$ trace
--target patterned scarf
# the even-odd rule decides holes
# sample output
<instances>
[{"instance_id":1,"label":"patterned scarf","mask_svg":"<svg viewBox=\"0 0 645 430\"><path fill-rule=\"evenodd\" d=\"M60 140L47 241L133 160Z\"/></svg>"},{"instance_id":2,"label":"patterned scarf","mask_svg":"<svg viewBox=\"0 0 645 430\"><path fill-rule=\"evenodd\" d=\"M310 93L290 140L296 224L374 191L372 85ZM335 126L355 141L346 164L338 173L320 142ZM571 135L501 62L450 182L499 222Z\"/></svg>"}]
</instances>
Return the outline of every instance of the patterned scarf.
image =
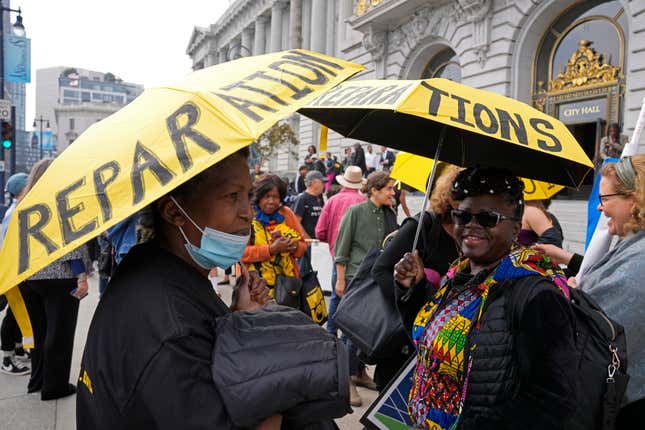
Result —
<instances>
[{"instance_id":1,"label":"patterned scarf","mask_svg":"<svg viewBox=\"0 0 645 430\"><path fill-rule=\"evenodd\" d=\"M457 293L452 291L453 280L457 277L466 276L465 272L470 266L468 259L458 260L448 271L439 289L434 296L418 313L414 322L412 336L418 352L418 358L408 405L409 414L418 429L452 430L457 428L466 396L470 372L472 368L472 352L477 348L476 344L468 344L469 335L473 330L479 330L482 313L491 289L507 279L514 279L537 274L550 278L565 296L570 298L565 274L546 257L530 249L518 246L479 284L470 286Z\"/></svg>"}]
</instances>

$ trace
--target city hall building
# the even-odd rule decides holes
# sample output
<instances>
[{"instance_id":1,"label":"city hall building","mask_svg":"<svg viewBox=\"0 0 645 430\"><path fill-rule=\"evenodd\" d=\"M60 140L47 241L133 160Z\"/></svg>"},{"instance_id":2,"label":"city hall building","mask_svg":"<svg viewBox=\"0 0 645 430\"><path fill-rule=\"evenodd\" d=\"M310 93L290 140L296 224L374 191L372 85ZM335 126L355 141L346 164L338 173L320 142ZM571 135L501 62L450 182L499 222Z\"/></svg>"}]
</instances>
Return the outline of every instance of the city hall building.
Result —
<instances>
[{"instance_id":1,"label":"city hall building","mask_svg":"<svg viewBox=\"0 0 645 430\"><path fill-rule=\"evenodd\" d=\"M619 123L624 133L631 137L645 94L645 0L297 0L234 0L220 19L207 28L195 27L186 52L192 58L194 70L248 55L255 55L298 47L321 52L365 65L367 69L355 79L412 79L444 77L526 102L566 123L592 160L597 157L600 141L610 123ZM319 145L319 126L306 118L297 115L290 119L300 137L299 160L285 151L269 164L272 169L295 169L310 144ZM338 155L352 142L330 132L329 151Z\"/></svg>"}]
</instances>

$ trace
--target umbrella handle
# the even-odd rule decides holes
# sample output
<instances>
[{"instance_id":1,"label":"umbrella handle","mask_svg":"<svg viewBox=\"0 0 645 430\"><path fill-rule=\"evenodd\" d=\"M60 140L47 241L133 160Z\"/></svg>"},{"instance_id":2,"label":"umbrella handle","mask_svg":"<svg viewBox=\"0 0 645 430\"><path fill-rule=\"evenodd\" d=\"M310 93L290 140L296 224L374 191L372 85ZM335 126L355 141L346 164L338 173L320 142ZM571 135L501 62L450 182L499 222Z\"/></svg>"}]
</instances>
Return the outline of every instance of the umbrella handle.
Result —
<instances>
[{"instance_id":1,"label":"umbrella handle","mask_svg":"<svg viewBox=\"0 0 645 430\"><path fill-rule=\"evenodd\" d=\"M413 242L412 251L417 250L418 241L423 224L423 218L425 214L428 201L431 193L435 178L439 162L439 158L446 134L447 126L444 125L441 130L437 147L435 152L434 161L432 168L430 177L427 186L427 188L422 205L417 228Z\"/></svg>"}]
</instances>

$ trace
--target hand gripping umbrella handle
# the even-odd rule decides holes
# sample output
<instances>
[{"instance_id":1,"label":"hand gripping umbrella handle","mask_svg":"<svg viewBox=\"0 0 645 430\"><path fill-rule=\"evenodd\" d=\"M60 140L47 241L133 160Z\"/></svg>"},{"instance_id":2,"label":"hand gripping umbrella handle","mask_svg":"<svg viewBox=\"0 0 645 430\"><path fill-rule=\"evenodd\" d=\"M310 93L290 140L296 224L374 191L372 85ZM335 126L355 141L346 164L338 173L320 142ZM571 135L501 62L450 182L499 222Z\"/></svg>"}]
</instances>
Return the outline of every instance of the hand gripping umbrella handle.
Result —
<instances>
[{"instance_id":1,"label":"hand gripping umbrella handle","mask_svg":"<svg viewBox=\"0 0 645 430\"><path fill-rule=\"evenodd\" d=\"M413 251L417 249L418 241L423 224L423 218L425 214L428 201L431 193L435 178L439 162L439 159L444 140L446 134L447 126L444 125L440 133L437 147L435 153L433 165L431 171L430 177L428 181L427 188L422 205L418 223L413 243L412 250Z\"/></svg>"}]
</instances>

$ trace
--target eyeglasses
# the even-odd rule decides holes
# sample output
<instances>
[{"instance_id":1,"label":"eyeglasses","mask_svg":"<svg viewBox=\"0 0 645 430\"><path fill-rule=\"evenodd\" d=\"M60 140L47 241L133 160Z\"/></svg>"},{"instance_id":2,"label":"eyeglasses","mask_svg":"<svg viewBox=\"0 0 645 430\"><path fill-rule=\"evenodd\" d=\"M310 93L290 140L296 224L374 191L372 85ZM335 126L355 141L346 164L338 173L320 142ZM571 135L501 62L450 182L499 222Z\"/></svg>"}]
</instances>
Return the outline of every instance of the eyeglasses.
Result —
<instances>
[{"instance_id":1,"label":"eyeglasses","mask_svg":"<svg viewBox=\"0 0 645 430\"><path fill-rule=\"evenodd\" d=\"M456 225L466 225L472 220L473 216L479 225L486 228L492 228L499 224L500 221L505 220L518 220L518 218L506 216L493 211L484 211L474 214L458 209L454 209L451 211L452 219Z\"/></svg>"},{"instance_id":2,"label":"eyeglasses","mask_svg":"<svg viewBox=\"0 0 645 430\"><path fill-rule=\"evenodd\" d=\"M600 205L604 207L604 205L606 202L608 197L619 196L624 196L628 194L626 193L611 193L609 194L598 194L599 202L600 200Z\"/></svg>"}]
</instances>

